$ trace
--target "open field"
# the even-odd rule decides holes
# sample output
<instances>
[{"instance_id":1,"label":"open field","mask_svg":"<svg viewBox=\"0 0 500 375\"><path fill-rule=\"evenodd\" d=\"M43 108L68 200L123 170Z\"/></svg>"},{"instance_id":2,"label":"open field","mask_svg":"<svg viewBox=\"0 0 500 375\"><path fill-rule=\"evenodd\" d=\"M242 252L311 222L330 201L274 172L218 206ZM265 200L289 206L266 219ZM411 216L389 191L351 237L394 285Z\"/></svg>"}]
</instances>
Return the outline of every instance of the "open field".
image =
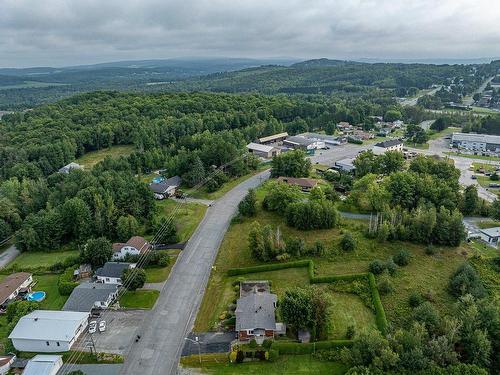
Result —
<instances>
[{"instance_id":1,"label":"open field","mask_svg":"<svg viewBox=\"0 0 500 375\"><path fill-rule=\"evenodd\" d=\"M135 147L131 145L117 145L106 149L102 149L97 151L92 151L87 153L74 161L84 167L84 168L89 169L103 160L108 157L116 158L120 156L126 156L132 153Z\"/></svg>"},{"instance_id":2,"label":"open field","mask_svg":"<svg viewBox=\"0 0 500 375\"><path fill-rule=\"evenodd\" d=\"M7 268L7 270L17 269L18 270L27 270L39 268L45 268L62 261L69 257L78 256L79 252L75 250L64 250L66 251L43 252L25 252L20 254Z\"/></svg>"},{"instance_id":3,"label":"open field","mask_svg":"<svg viewBox=\"0 0 500 375\"><path fill-rule=\"evenodd\" d=\"M168 199L157 202L161 214L165 217L169 217L172 211L177 207L174 219L178 232L180 242L187 241L191 236L204 216L207 208L205 205L196 203L179 203L170 199Z\"/></svg>"},{"instance_id":4,"label":"open field","mask_svg":"<svg viewBox=\"0 0 500 375\"><path fill-rule=\"evenodd\" d=\"M172 257L169 265L165 267L160 267L156 266L152 267L147 267L145 268L146 276L146 282L149 283L157 283L165 281L170 273L170 272L176 261L176 257Z\"/></svg>"},{"instance_id":5,"label":"open field","mask_svg":"<svg viewBox=\"0 0 500 375\"><path fill-rule=\"evenodd\" d=\"M298 374L329 375L342 375L347 371L348 367L336 362L319 361L310 355L298 355L290 356L282 355L274 362L260 361L262 362L249 362L238 364L223 363L215 364L204 364L201 369L204 373L211 374L231 375L242 374L253 374L257 375L264 374L272 375L277 374ZM200 365L196 363L197 356L193 356L192 366L197 367Z\"/></svg>"},{"instance_id":6,"label":"open field","mask_svg":"<svg viewBox=\"0 0 500 375\"><path fill-rule=\"evenodd\" d=\"M247 244L247 238L252 222L256 220L263 226L267 224L280 227L283 237L299 237L305 241L306 245L311 245L318 240L323 242L330 251L326 257L306 257L314 260L316 276L367 272L369 263L376 258L384 261L402 249L408 250L414 257L408 266L400 268L395 276L391 278L395 289L393 293L381 297L389 322L398 325L403 324L406 317L411 310L408 304L408 297L414 291L432 294L435 306L444 313L450 311L454 300L445 290L449 277L465 259L470 250L467 244L457 249L441 248L435 256L426 256L423 246L401 242L388 242L382 243L364 236L366 222L344 219L341 227L328 230L299 231L287 226L282 218L274 213L264 211L259 207L257 216L231 225L220 248L214 269L211 274L206 292L195 323L195 331L203 331L213 328L218 321L219 316L236 297L230 285L234 278L227 275L227 270L231 268L244 267L262 264L253 259ZM272 290L279 295L285 288L297 285L307 285L306 269L290 269L249 275L250 279L268 279L272 281ZM357 248L353 253L347 253L340 250L339 243L342 233L348 229L357 240ZM264 194L263 187L256 192L260 203Z\"/></svg>"},{"instance_id":7,"label":"open field","mask_svg":"<svg viewBox=\"0 0 500 375\"><path fill-rule=\"evenodd\" d=\"M154 305L158 297L160 292L156 290L149 290L139 289L135 291L127 291L120 299L120 306L124 308L134 308L151 309Z\"/></svg>"}]
</instances>

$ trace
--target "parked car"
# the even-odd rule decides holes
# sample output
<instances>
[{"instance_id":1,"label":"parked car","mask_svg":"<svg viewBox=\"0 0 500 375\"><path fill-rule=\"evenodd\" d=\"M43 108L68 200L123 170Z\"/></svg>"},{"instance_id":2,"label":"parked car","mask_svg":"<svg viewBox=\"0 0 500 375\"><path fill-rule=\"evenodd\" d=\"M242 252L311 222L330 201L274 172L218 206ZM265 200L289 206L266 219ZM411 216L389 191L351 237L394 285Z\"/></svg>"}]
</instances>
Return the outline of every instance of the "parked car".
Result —
<instances>
[{"instance_id":1,"label":"parked car","mask_svg":"<svg viewBox=\"0 0 500 375\"><path fill-rule=\"evenodd\" d=\"M101 322L100 320L99 327L99 332L104 332L106 329L106 323L103 319Z\"/></svg>"},{"instance_id":2,"label":"parked car","mask_svg":"<svg viewBox=\"0 0 500 375\"><path fill-rule=\"evenodd\" d=\"M473 175L472 174L471 179L475 179L473 180L477 179L477 176L475 175Z\"/></svg>"},{"instance_id":3,"label":"parked car","mask_svg":"<svg viewBox=\"0 0 500 375\"><path fill-rule=\"evenodd\" d=\"M96 333L97 327L97 322L95 321L91 321L89 324L89 330L88 328L89 333L92 333L90 334Z\"/></svg>"}]
</instances>

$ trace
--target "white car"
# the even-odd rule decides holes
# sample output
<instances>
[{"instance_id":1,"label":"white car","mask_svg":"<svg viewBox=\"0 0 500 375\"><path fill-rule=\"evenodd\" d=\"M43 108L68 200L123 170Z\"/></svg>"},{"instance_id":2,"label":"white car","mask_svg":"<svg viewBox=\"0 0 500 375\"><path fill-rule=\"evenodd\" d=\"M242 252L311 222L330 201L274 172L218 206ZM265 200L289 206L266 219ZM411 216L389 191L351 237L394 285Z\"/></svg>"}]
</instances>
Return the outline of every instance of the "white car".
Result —
<instances>
[{"instance_id":1,"label":"white car","mask_svg":"<svg viewBox=\"0 0 500 375\"><path fill-rule=\"evenodd\" d=\"M88 330L90 334L96 333L97 327L97 321L91 321L89 324L89 330Z\"/></svg>"},{"instance_id":2,"label":"white car","mask_svg":"<svg viewBox=\"0 0 500 375\"><path fill-rule=\"evenodd\" d=\"M99 326L99 332L104 332L106 329L106 323L103 319L103 321L100 321Z\"/></svg>"}]
</instances>

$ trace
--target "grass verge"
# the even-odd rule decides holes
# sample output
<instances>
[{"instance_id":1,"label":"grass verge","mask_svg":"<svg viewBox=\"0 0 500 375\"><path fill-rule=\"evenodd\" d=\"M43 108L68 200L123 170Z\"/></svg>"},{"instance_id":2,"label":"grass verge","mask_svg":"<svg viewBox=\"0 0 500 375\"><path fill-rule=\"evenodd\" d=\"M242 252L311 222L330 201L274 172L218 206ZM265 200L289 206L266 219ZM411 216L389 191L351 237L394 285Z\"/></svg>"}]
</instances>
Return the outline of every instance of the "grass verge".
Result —
<instances>
[{"instance_id":1,"label":"grass verge","mask_svg":"<svg viewBox=\"0 0 500 375\"><path fill-rule=\"evenodd\" d=\"M146 309L151 309L154 305L160 293L159 291L155 290L150 290L141 289L134 291L127 291L120 299L120 306L125 308Z\"/></svg>"}]
</instances>

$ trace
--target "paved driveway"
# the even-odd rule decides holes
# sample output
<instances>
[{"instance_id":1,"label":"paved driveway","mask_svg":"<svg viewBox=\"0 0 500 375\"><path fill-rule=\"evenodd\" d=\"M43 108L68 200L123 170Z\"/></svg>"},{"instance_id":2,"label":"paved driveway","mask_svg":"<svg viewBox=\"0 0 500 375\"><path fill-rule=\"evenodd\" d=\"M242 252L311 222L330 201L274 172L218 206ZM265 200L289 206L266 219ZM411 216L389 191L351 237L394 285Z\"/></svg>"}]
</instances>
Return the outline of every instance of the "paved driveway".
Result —
<instances>
[{"instance_id":1,"label":"paved driveway","mask_svg":"<svg viewBox=\"0 0 500 375\"><path fill-rule=\"evenodd\" d=\"M14 246L16 245L12 245L0 254L0 269L4 268L16 258L20 253L20 251Z\"/></svg>"},{"instance_id":2,"label":"paved driveway","mask_svg":"<svg viewBox=\"0 0 500 375\"><path fill-rule=\"evenodd\" d=\"M187 336L192 340L186 340L182 352L182 356L187 356L200 353L226 353L230 351L231 347L231 342L236 339L236 332L207 332L205 333L191 333ZM198 337L199 345L194 342Z\"/></svg>"},{"instance_id":3,"label":"paved driveway","mask_svg":"<svg viewBox=\"0 0 500 375\"><path fill-rule=\"evenodd\" d=\"M139 342L132 345L130 351L126 353L124 365L120 374L138 375L165 374L176 374L179 358L184 344L185 338L192 327L207 284L211 269L221 242L240 201L247 193L248 189L256 187L269 177L269 171L264 171L246 180L227 193L208 208L205 216L176 262L155 306L150 314L137 331L141 338Z\"/></svg>"}]
</instances>

